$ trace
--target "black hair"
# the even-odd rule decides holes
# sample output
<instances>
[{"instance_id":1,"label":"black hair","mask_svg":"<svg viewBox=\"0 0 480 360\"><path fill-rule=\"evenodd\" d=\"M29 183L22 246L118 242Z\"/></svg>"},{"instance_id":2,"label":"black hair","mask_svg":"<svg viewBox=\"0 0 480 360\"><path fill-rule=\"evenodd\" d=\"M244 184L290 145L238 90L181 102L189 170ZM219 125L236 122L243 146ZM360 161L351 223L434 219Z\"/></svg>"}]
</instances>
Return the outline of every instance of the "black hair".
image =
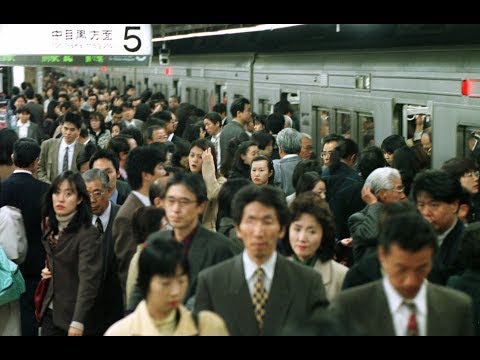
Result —
<instances>
[{"instance_id":1,"label":"black hair","mask_svg":"<svg viewBox=\"0 0 480 360\"><path fill-rule=\"evenodd\" d=\"M0 165L12 165L13 163L11 156L13 152L14 144L18 139L18 135L14 130L5 128L5 129L0 130Z\"/></svg>"},{"instance_id":2,"label":"black hair","mask_svg":"<svg viewBox=\"0 0 480 360\"><path fill-rule=\"evenodd\" d=\"M147 243L145 247L140 253L138 266L139 270L137 282L143 298L147 296L151 280L156 275L163 277L174 277L179 265L183 273L188 276L189 272L189 265L187 257L185 253L183 244L175 240L163 238L162 235L157 232L150 235L147 239Z\"/></svg>"},{"instance_id":3,"label":"black hair","mask_svg":"<svg viewBox=\"0 0 480 360\"><path fill-rule=\"evenodd\" d=\"M166 159L166 154L155 147L145 146L141 146L135 148L129 152L126 163L127 180L133 190L137 190L140 189L143 183L142 171L149 174L154 174L155 168L159 163L164 163Z\"/></svg>"},{"instance_id":4,"label":"black hair","mask_svg":"<svg viewBox=\"0 0 480 360\"><path fill-rule=\"evenodd\" d=\"M105 158L106 159L111 161L114 167L117 172L119 171L119 159L116 153L115 154L112 150L100 149L102 148L97 148L97 149L91 156L89 162L89 167L93 169L93 165L96 160Z\"/></svg>"},{"instance_id":5,"label":"black hair","mask_svg":"<svg viewBox=\"0 0 480 360\"><path fill-rule=\"evenodd\" d=\"M16 167L21 168L26 168L30 166L39 156L41 149L40 145L32 138L23 138L18 140L14 143L13 152L14 159L13 160Z\"/></svg>"},{"instance_id":6,"label":"black hair","mask_svg":"<svg viewBox=\"0 0 480 360\"><path fill-rule=\"evenodd\" d=\"M133 214L132 221L132 231L136 244L141 244L145 242L150 234L160 230L161 222L162 219L165 215L165 210L152 205L150 206L143 206L136 209Z\"/></svg>"},{"instance_id":7,"label":"black hair","mask_svg":"<svg viewBox=\"0 0 480 360\"><path fill-rule=\"evenodd\" d=\"M92 216L90 204L90 197L87 191L85 183L80 173L69 170L64 172L63 172L55 178L51 184L49 189L45 195L44 201L42 207L42 217L48 218L50 227L53 231L54 235L58 233L58 221L54 209L52 196L59 188L61 184L66 180L73 190L82 201L77 206L77 212L64 231L71 233L75 233L83 226L91 226Z\"/></svg>"},{"instance_id":8,"label":"black hair","mask_svg":"<svg viewBox=\"0 0 480 360\"><path fill-rule=\"evenodd\" d=\"M480 271L480 222L469 224L461 236L460 245L460 257L467 269L475 270L476 272Z\"/></svg>"},{"instance_id":9,"label":"black hair","mask_svg":"<svg viewBox=\"0 0 480 360\"><path fill-rule=\"evenodd\" d=\"M166 186L165 193L167 193L169 188L174 185L183 185L191 192L195 195L198 205L208 200L207 195L207 191L205 183L202 176L198 173L182 172L178 172L172 177L168 180Z\"/></svg>"},{"instance_id":10,"label":"black hair","mask_svg":"<svg viewBox=\"0 0 480 360\"><path fill-rule=\"evenodd\" d=\"M462 187L459 180L455 178L450 174L443 170L432 170L428 169L422 171L416 175L413 181L411 190L414 201L416 202L419 193L423 192L429 195L434 200L445 202L450 204L460 199L462 191Z\"/></svg>"}]
</instances>

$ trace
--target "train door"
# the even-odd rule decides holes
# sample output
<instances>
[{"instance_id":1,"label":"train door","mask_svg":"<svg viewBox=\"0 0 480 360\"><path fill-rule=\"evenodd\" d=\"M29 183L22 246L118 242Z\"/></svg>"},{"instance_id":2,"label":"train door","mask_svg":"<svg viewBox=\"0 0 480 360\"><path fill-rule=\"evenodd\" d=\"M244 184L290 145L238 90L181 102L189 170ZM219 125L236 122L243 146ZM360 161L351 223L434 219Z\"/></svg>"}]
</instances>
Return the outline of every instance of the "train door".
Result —
<instances>
[{"instance_id":1,"label":"train door","mask_svg":"<svg viewBox=\"0 0 480 360\"><path fill-rule=\"evenodd\" d=\"M149 89L149 78L147 77L145 77L144 80L145 89Z\"/></svg>"},{"instance_id":2,"label":"train door","mask_svg":"<svg viewBox=\"0 0 480 360\"><path fill-rule=\"evenodd\" d=\"M177 79L175 80L173 80L173 94L178 96L180 94L179 91L179 80Z\"/></svg>"}]
</instances>

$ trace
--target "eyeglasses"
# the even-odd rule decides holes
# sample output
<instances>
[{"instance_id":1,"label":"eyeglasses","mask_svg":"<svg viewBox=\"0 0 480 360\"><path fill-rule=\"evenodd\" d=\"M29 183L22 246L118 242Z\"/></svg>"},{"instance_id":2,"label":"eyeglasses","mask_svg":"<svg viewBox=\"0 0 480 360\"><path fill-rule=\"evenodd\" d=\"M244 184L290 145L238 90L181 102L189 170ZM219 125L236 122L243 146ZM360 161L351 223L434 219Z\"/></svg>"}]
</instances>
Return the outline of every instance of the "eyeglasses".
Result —
<instances>
[{"instance_id":1,"label":"eyeglasses","mask_svg":"<svg viewBox=\"0 0 480 360\"><path fill-rule=\"evenodd\" d=\"M196 203L196 201L188 199L189 198L177 198L179 199L172 197L166 197L165 202L166 205L169 206L174 206L177 202L180 206L184 207L188 206L194 203Z\"/></svg>"},{"instance_id":2,"label":"eyeglasses","mask_svg":"<svg viewBox=\"0 0 480 360\"><path fill-rule=\"evenodd\" d=\"M88 193L90 197L93 197L95 199L100 199L103 195L105 191L96 190L90 193Z\"/></svg>"},{"instance_id":3,"label":"eyeglasses","mask_svg":"<svg viewBox=\"0 0 480 360\"><path fill-rule=\"evenodd\" d=\"M479 178L480 176L480 171L470 171L472 172L468 172L463 175L466 177L475 177Z\"/></svg>"},{"instance_id":4,"label":"eyeglasses","mask_svg":"<svg viewBox=\"0 0 480 360\"><path fill-rule=\"evenodd\" d=\"M333 151L327 151L325 152L321 152L321 157L325 157L330 156L333 154Z\"/></svg>"},{"instance_id":5,"label":"eyeglasses","mask_svg":"<svg viewBox=\"0 0 480 360\"><path fill-rule=\"evenodd\" d=\"M394 191L398 193L403 193L405 191L405 187L402 186L401 188L395 188L390 190L393 191Z\"/></svg>"}]
</instances>

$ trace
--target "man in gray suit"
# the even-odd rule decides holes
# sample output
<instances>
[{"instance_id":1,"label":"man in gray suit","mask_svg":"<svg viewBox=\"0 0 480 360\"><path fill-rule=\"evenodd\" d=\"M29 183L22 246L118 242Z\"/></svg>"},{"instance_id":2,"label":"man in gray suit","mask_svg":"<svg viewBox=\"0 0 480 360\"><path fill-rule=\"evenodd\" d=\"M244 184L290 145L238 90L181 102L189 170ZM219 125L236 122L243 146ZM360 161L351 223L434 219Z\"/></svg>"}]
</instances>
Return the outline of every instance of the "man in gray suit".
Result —
<instances>
[{"instance_id":1,"label":"man in gray suit","mask_svg":"<svg viewBox=\"0 0 480 360\"><path fill-rule=\"evenodd\" d=\"M274 183L282 189L288 197L295 192L292 182L293 171L300 160L299 154L301 150L302 136L298 131L292 128L285 128L279 132L276 138L280 159L273 160L274 170L275 174Z\"/></svg>"},{"instance_id":2,"label":"man in gray suit","mask_svg":"<svg viewBox=\"0 0 480 360\"><path fill-rule=\"evenodd\" d=\"M284 195L281 190L269 185L262 187L248 185L240 190L233 199L232 214L238 236L244 242L245 250L235 257L200 272L196 296L195 311L210 310L220 315L224 320L231 335L280 335L285 326L301 326L306 319L323 313L328 304L321 275L311 268L290 261L276 252L277 241L285 235L290 216Z\"/></svg>"},{"instance_id":3,"label":"man in gray suit","mask_svg":"<svg viewBox=\"0 0 480 360\"><path fill-rule=\"evenodd\" d=\"M41 145L41 150L37 173L37 179L50 183L63 171L68 170L77 171L76 164L76 157L85 146L77 141L80 131L82 120L80 116L70 112L66 112L61 128L63 137L59 139L54 138L44 141Z\"/></svg>"},{"instance_id":4,"label":"man in gray suit","mask_svg":"<svg viewBox=\"0 0 480 360\"><path fill-rule=\"evenodd\" d=\"M431 225L417 213L408 212L393 216L384 223L379 239L378 255L384 274L383 279L346 290L340 293L330 307L344 323L361 330L361 335L415 335L444 336L473 335L473 324L472 301L469 295L425 281L432 267L434 254L437 249L436 236Z\"/></svg>"},{"instance_id":5,"label":"man in gray suit","mask_svg":"<svg viewBox=\"0 0 480 360\"><path fill-rule=\"evenodd\" d=\"M228 145L230 140L234 138L238 139L240 143L241 142L249 140L247 133L245 131L244 126L247 122L251 121L251 114L252 114L250 101L243 97L238 99L234 100L230 108L231 114L234 119L225 126L220 134L220 150L221 154L225 157L227 153Z\"/></svg>"}]
</instances>

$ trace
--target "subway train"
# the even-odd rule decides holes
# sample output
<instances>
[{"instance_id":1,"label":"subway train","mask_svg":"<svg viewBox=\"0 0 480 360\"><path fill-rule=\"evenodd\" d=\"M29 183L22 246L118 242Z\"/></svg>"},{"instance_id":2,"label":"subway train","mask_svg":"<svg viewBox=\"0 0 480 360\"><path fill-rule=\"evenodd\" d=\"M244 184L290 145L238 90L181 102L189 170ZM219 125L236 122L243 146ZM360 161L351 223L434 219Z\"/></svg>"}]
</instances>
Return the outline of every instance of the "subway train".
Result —
<instances>
[{"instance_id":1,"label":"subway train","mask_svg":"<svg viewBox=\"0 0 480 360\"><path fill-rule=\"evenodd\" d=\"M191 103L208 112L216 102L225 102L228 109L233 99L243 96L251 101L253 110L258 114L269 114L276 102L285 99L292 104L302 132L312 135L316 153L320 154L321 138L329 133L341 134L356 141L361 149L371 144L380 145L385 137L392 134L401 134L407 141L414 136L416 117L423 113L424 128L431 130L432 148L432 167L437 168L446 160L455 156L466 156L477 144L476 131L480 130L480 46L459 45L455 46L425 46L372 49L304 51L300 52L195 54L191 55L170 55L167 62L153 59L151 66L140 68L110 68L105 72L99 72L97 68L61 69L65 74L73 79L77 78L88 79L95 74L111 87L116 86L121 90L128 84L135 84L138 93L148 88L168 95L179 95L182 102Z\"/></svg>"}]
</instances>

